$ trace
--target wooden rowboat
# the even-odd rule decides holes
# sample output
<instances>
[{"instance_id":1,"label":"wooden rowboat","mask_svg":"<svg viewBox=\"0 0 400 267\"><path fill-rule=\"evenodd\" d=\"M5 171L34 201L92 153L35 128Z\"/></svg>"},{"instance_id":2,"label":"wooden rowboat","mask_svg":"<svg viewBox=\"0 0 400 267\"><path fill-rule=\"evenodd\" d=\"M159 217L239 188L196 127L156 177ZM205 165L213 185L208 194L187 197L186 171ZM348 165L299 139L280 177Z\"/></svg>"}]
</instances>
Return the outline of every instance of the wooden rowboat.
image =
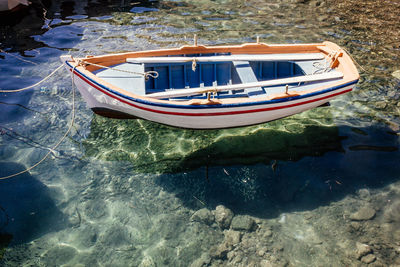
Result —
<instances>
[{"instance_id":1,"label":"wooden rowboat","mask_svg":"<svg viewBox=\"0 0 400 267\"><path fill-rule=\"evenodd\" d=\"M262 123L292 115L324 104L335 97L351 91L359 79L359 74L349 55L334 43L328 42L310 44L269 45L257 42L228 46L208 46L194 45L179 48L125 53L77 58L67 55L60 57L66 68L73 73L73 80L86 102L94 112L104 116L118 118L140 118L182 128L207 129L237 127Z\"/></svg>"}]
</instances>

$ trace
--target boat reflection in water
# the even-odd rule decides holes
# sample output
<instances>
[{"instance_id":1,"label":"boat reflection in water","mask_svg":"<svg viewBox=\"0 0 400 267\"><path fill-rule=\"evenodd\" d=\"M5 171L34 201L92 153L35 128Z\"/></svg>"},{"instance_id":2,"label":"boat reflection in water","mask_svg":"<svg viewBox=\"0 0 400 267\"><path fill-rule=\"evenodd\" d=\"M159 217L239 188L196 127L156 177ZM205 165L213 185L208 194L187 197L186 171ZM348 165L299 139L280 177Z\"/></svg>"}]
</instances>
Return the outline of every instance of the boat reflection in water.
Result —
<instances>
[{"instance_id":1,"label":"boat reflection in water","mask_svg":"<svg viewBox=\"0 0 400 267\"><path fill-rule=\"evenodd\" d=\"M260 163L269 164L276 160L296 161L306 156L317 156L329 151L343 151L338 128L331 125L331 119L322 119L316 120L303 117L312 114L317 114L324 110L330 110L325 108L318 108L302 115L298 115L281 120L255 126L230 129L201 131L175 128L143 120L114 120L95 115L91 123L90 134L83 142L86 155L100 160L113 161L131 161L136 171L144 173L173 173L184 172L206 166L227 166L245 164L255 164Z\"/></svg>"}]
</instances>

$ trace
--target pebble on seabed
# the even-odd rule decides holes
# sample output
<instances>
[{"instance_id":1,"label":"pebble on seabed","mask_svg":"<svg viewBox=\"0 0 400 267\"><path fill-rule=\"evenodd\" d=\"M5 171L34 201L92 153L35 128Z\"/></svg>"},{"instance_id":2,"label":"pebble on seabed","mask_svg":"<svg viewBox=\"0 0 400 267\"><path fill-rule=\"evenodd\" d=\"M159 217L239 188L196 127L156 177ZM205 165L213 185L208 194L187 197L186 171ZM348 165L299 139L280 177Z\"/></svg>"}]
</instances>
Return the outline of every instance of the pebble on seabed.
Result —
<instances>
[{"instance_id":1,"label":"pebble on seabed","mask_svg":"<svg viewBox=\"0 0 400 267\"><path fill-rule=\"evenodd\" d=\"M231 228L234 230L243 231L252 231L255 225L255 221L250 216L246 215L238 215L233 218L231 224Z\"/></svg>"},{"instance_id":2,"label":"pebble on seabed","mask_svg":"<svg viewBox=\"0 0 400 267\"><path fill-rule=\"evenodd\" d=\"M376 258L373 254L369 254L361 258L361 261L364 263L368 264L373 262L377 259Z\"/></svg>"},{"instance_id":3,"label":"pebble on seabed","mask_svg":"<svg viewBox=\"0 0 400 267\"><path fill-rule=\"evenodd\" d=\"M389 202L391 203L385 208L384 213L384 218L386 222L400 222L400 200L396 200L396 201Z\"/></svg>"},{"instance_id":4,"label":"pebble on seabed","mask_svg":"<svg viewBox=\"0 0 400 267\"><path fill-rule=\"evenodd\" d=\"M194 222L202 222L208 225L211 225L214 221L214 216L211 211L206 208L201 208L203 209L198 210L191 216L190 220Z\"/></svg>"},{"instance_id":5,"label":"pebble on seabed","mask_svg":"<svg viewBox=\"0 0 400 267\"><path fill-rule=\"evenodd\" d=\"M216 222L217 222L221 229L224 229L229 228L230 225L233 217L234 216L233 212L229 209L222 205L218 205L215 210L214 213Z\"/></svg>"},{"instance_id":6,"label":"pebble on seabed","mask_svg":"<svg viewBox=\"0 0 400 267\"><path fill-rule=\"evenodd\" d=\"M392 75L394 77L400 80L400 70L397 70L393 72Z\"/></svg>"},{"instance_id":7,"label":"pebble on seabed","mask_svg":"<svg viewBox=\"0 0 400 267\"><path fill-rule=\"evenodd\" d=\"M356 221L360 221L369 220L373 218L374 218L376 213L374 209L368 206L365 206L361 208L356 212L350 215L350 219Z\"/></svg>"},{"instance_id":8,"label":"pebble on seabed","mask_svg":"<svg viewBox=\"0 0 400 267\"><path fill-rule=\"evenodd\" d=\"M142 260L139 266L140 267L156 267L156 265L153 260L150 256L145 256Z\"/></svg>"},{"instance_id":9,"label":"pebble on seabed","mask_svg":"<svg viewBox=\"0 0 400 267\"><path fill-rule=\"evenodd\" d=\"M362 257L371 253L372 253L372 249L369 245L365 244L364 244L357 242L356 245L356 257L357 259L361 259Z\"/></svg>"}]
</instances>

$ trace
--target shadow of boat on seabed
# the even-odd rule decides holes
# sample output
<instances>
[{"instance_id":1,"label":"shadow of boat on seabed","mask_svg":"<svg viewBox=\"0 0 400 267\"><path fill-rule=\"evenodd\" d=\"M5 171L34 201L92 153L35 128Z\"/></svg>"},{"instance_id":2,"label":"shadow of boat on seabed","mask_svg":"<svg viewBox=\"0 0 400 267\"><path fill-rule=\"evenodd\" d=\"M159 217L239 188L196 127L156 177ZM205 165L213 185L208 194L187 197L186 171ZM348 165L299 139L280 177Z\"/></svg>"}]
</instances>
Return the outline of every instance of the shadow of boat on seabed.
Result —
<instances>
[{"instance_id":1,"label":"shadow of boat on seabed","mask_svg":"<svg viewBox=\"0 0 400 267\"><path fill-rule=\"evenodd\" d=\"M203 166L226 166L242 164L254 164L261 163L268 164L275 160L286 160L295 161L307 156L317 156L329 151L343 151L339 134L337 127L318 125L314 120L306 119L299 119L294 117L255 126L224 130L215 130L199 131L174 128L142 120L112 120L103 118L99 116L94 116L92 121L90 134L83 142L85 155L108 161L131 161L136 171L144 173L176 173L194 170Z\"/></svg>"}]
</instances>

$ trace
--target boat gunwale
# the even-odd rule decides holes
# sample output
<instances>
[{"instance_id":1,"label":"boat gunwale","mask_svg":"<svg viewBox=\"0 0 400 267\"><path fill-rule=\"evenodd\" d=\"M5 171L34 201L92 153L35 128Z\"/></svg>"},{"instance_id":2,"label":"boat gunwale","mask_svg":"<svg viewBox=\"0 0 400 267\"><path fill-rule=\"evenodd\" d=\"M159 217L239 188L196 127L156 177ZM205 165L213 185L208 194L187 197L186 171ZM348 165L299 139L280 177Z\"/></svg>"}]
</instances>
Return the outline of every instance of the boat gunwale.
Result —
<instances>
[{"instance_id":1,"label":"boat gunwale","mask_svg":"<svg viewBox=\"0 0 400 267\"><path fill-rule=\"evenodd\" d=\"M138 51L92 57L94 56L90 56L71 61L66 60L64 63L68 66L70 71L73 69L78 74L91 86L96 87L95 89L100 91L104 90L120 101L127 100L142 104L169 108L196 109L225 108L252 106L282 103L306 98L336 90L349 85L356 84L359 80L359 74L350 56L337 45L328 41L322 43L302 44L278 44L268 45L264 43L246 43L241 45L221 46L185 46L178 48L174 48L159 50ZM263 48L263 53L267 53L265 49L280 50L287 52L288 47L292 48L291 53L301 53L307 51L311 53L316 51L324 53L327 59L333 61L328 54L333 51L339 52L340 56L334 59L337 61L337 70L343 73L343 78L335 83L321 86L303 91L298 95L292 96L283 94L256 98L248 98L242 97L231 99L216 99L211 102L204 101L198 102L193 102L193 100L185 100L181 101L171 100L156 99L149 97L138 95L125 90L107 82L96 76L93 71L88 69L91 65L86 66L76 64L82 60L93 63L105 58L107 59L114 58L112 62L121 61L121 59L115 59L115 56L125 58L134 56L138 57L151 54L154 56L165 55L166 53L170 55L197 53L237 52L244 49L246 53L249 53L249 49L256 53L260 53L260 48ZM103 59L102 63L111 62ZM269 53L277 53L277 51L269 51ZM303 49L298 50L299 46Z\"/></svg>"},{"instance_id":2,"label":"boat gunwale","mask_svg":"<svg viewBox=\"0 0 400 267\"><path fill-rule=\"evenodd\" d=\"M318 46L325 45L325 41L324 43L293 44L277 44L255 43L246 43L238 45L217 45L211 46L199 45L195 46L189 45L185 45L180 47L150 50L127 52L100 55L96 56L90 56L84 59L89 62L94 63L93 61L100 59L106 59L113 58L109 61L114 61L119 58L124 59L131 56L134 58L147 55L152 56L174 55L185 54L210 53L221 53L230 52L233 54L240 54L244 53L251 54L258 54L261 50L263 54L270 54L281 53L282 51L287 51L287 53L306 53L321 52Z\"/></svg>"},{"instance_id":3,"label":"boat gunwale","mask_svg":"<svg viewBox=\"0 0 400 267\"><path fill-rule=\"evenodd\" d=\"M212 104L201 104L197 105L191 104L187 101L180 102L176 101L153 99L148 97L131 94L132 96L123 93L112 89L86 75L77 68L74 68L67 60L65 62L72 72L72 69L81 79L86 79L85 83L90 82L89 85L95 88L96 90L103 89L117 96L117 100L121 101L118 97L142 104L169 108L192 109L230 108L251 106L255 106L273 104L289 102L311 97L331 92L357 83L360 78L350 81L337 83L333 86L331 85L323 86L322 90L312 90L312 92L299 95L275 99L253 99L253 101L249 101L243 102L243 101L231 103L215 102ZM244 100L248 100L250 98L241 98ZM96 88L96 86L101 87L101 88Z\"/></svg>"}]
</instances>

